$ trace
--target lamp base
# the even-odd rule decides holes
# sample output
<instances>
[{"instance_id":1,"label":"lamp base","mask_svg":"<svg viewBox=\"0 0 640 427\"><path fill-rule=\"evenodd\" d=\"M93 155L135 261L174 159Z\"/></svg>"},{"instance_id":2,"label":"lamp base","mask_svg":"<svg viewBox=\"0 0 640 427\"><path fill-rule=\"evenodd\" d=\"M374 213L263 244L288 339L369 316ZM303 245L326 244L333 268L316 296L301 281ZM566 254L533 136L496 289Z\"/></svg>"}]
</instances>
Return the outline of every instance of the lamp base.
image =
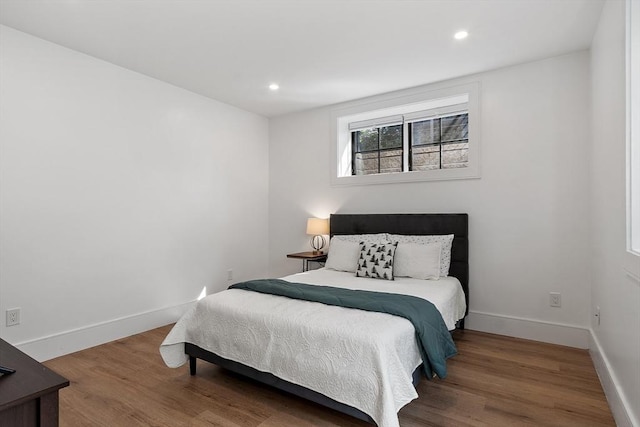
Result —
<instances>
[{"instance_id":1,"label":"lamp base","mask_svg":"<svg viewBox=\"0 0 640 427\"><path fill-rule=\"evenodd\" d=\"M321 249L325 246L326 242L326 239L321 235L314 235L311 239L311 247L312 245L314 255L318 255L322 254L322 253Z\"/></svg>"}]
</instances>

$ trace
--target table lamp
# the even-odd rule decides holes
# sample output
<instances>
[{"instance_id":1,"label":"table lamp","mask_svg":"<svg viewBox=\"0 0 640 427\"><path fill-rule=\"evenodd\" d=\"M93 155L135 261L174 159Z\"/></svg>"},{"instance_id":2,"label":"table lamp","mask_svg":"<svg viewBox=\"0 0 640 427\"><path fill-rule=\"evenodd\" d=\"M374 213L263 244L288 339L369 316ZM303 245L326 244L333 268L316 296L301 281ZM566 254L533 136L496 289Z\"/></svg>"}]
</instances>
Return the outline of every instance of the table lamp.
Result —
<instances>
[{"instance_id":1,"label":"table lamp","mask_svg":"<svg viewBox=\"0 0 640 427\"><path fill-rule=\"evenodd\" d=\"M313 249L313 254L322 254L322 248L326 245L326 240L324 236L329 234L329 219L309 218L307 222L307 227L306 234L313 236L310 242Z\"/></svg>"}]
</instances>

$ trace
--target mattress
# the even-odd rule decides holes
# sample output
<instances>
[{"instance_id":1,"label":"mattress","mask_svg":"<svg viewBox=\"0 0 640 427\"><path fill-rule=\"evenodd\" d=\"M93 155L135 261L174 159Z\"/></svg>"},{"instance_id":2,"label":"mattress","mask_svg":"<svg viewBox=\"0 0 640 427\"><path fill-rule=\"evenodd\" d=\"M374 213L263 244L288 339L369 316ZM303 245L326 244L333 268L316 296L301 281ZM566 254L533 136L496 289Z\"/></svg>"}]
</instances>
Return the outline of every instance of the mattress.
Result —
<instances>
[{"instance_id":1,"label":"mattress","mask_svg":"<svg viewBox=\"0 0 640 427\"><path fill-rule=\"evenodd\" d=\"M171 367L181 366L189 359L184 353L184 342L191 343L218 355L315 391L366 413L381 427L398 427L397 411L418 396L412 382L412 372L422 363L412 324L406 319L383 313L369 312L241 290L232 288L204 298L178 321L161 345L160 352L166 364ZM453 329L457 320L463 317L465 312L464 295L456 278L445 278L435 281L401 278L391 281L357 278L350 273L321 269L282 278L292 282L396 293L401 293L429 299L443 315L447 327Z\"/></svg>"}]
</instances>

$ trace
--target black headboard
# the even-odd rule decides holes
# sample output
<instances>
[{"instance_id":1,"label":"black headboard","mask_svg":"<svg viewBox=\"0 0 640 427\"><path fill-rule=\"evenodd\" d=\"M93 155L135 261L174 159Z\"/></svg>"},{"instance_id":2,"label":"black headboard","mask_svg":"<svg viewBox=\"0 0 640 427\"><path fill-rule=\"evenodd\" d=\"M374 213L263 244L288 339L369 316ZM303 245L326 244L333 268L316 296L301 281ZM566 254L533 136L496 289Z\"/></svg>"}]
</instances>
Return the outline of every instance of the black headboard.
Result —
<instances>
[{"instance_id":1,"label":"black headboard","mask_svg":"<svg viewBox=\"0 0 640 427\"><path fill-rule=\"evenodd\" d=\"M386 233L409 235L435 235L454 234L449 275L458 278L464 290L468 315L469 305L469 261L468 238L468 214L332 214L330 218L330 235Z\"/></svg>"}]
</instances>

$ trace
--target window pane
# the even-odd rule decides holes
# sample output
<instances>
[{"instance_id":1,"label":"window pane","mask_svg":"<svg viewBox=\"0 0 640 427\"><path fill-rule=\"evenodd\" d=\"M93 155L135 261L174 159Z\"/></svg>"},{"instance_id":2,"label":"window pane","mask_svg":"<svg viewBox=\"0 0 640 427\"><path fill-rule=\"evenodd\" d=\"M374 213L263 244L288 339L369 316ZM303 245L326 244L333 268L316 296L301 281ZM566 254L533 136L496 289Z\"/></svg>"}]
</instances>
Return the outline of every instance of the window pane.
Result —
<instances>
[{"instance_id":1,"label":"window pane","mask_svg":"<svg viewBox=\"0 0 640 427\"><path fill-rule=\"evenodd\" d=\"M385 173L402 172L402 149L396 150L380 151L380 173Z\"/></svg>"},{"instance_id":2,"label":"window pane","mask_svg":"<svg viewBox=\"0 0 640 427\"><path fill-rule=\"evenodd\" d=\"M411 155L411 171L425 170L463 168L468 166L468 113L410 123L411 141L412 148Z\"/></svg>"},{"instance_id":3,"label":"window pane","mask_svg":"<svg viewBox=\"0 0 640 427\"><path fill-rule=\"evenodd\" d=\"M461 114L459 115L441 118L442 136L442 142L468 139L468 114Z\"/></svg>"},{"instance_id":4,"label":"window pane","mask_svg":"<svg viewBox=\"0 0 640 427\"><path fill-rule=\"evenodd\" d=\"M358 131L356 133L357 146L356 151L370 151L378 149L378 128L371 128Z\"/></svg>"},{"instance_id":5,"label":"window pane","mask_svg":"<svg viewBox=\"0 0 640 427\"><path fill-rule=\"evenodd\" d=\"M416 122L410 124L412 145L420 145L438 143L440 135L440 120L436 119L434 120L428 120Z\"/></svg>"},{"instance_id":6,"label":"window pane","mask_svg":"<svg viewBox=\"0 0 640 427\"><path fill-rule=\"evenodd\" d=\"M467 167L468 161L468 153L469 143L454 143L452 144L443 144L442 149L442 168L445 169Z\"/></svg>"},{"instance_id":7,"label":"window pane","mask_svg":"<svg viewBox=\"0 0 640 427\"><path fill-rule=\"evenodd\" d=\"M357 175L378 174L378 152L362 153L356 153L355 157L355 161L354 174Z\"/></svg>"},{"instance_id":8,"label":"window pane","mask_svg":"<svg viewBox=\"0 0 640 427\"><path fill-rule=\"evenodd\" d=\"M429 146L413 147L412 152L412 170L416 171L423 170L429 170L440 169L440 145L427 145Z\"/></svg>"},{"instance_id":9,"label":"window pane","mask_svg":"<svg viewBox=\"0 0 640 427\"><path fill-rule=\"evenodd\" d=\"M387 126L379 128L380 130L380 149L394 148L398 148L402 147L403 140L402 133L402 125L396 125L392 126Z\"/></svg>"},{"instance_id":10,"label":"window pane","mask_svg":"<svg viewBox=\"0 0 640 427\"><path fill-rule=\"evenodd\" d=\"M402 152L403 140L403 125L394 125L375 128L364 129L352 133L355 144L355 150L353 160L353 175L363 175L383 173L402 172L403 150Z\"/></svg>"}]
</instances>

